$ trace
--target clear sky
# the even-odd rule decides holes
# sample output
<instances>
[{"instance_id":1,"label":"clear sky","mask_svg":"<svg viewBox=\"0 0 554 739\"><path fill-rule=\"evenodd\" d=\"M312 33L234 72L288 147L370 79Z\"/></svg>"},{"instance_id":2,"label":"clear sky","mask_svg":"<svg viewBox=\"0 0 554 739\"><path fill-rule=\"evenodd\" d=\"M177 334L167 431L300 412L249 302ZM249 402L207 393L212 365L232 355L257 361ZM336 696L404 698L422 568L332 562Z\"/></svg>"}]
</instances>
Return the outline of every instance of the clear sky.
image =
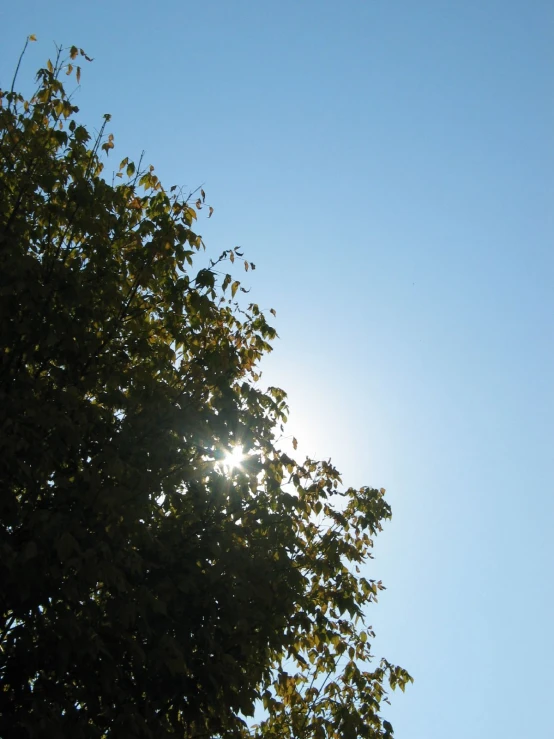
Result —
<instances>
[{"instance_id":1,"label":"clear sky","mask_svg":"<svg viewBox=\"0 0 554 739\"><path fill-rule=\"evenodd\" d=\"M85 123L99 127L103 112L113 113L111 129L116 136L115 162L143 151L165 184L203 185L216 213L201 229L212 254L239 244L258 269L246 278L259 305L276 308L280 340L266 365L265 380L289 391L292 429L305 452L333 459L348 483L386 487L395 515L379 539L369 576L383 579L388 589L367 616L378 633L373 652L404 665L416 682L386 710L399 739L509 739L552 736L554 633L554 469L554 314L554 3L550 0L243 0L96 2L18 0L1 7L0 84L7 85L26 34L38 35L23 66L22 81L46 60L54 41L81 46L96 60L83 71L82 90L75 95Z\"/></svg>"}]
</instances>

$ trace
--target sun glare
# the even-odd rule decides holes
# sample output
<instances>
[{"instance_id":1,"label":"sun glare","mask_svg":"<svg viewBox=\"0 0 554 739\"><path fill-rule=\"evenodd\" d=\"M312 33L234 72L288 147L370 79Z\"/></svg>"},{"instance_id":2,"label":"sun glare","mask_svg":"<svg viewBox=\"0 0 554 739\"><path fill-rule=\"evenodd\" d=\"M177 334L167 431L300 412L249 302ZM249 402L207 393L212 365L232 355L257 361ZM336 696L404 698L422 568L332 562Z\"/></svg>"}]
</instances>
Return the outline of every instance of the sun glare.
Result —
<instances>
[{"instance_id":1,"label":"sun glare","mask_svg":"<svg viewBox=\"0 0 554 739\"><path fill-rule=\"evenodd\" d=\"M227 452L224 458L224 465L225 469L228 473L238 468L240 468L241 464L245 457L242 446L237 445Z\"/></svg>"}]
</instances>

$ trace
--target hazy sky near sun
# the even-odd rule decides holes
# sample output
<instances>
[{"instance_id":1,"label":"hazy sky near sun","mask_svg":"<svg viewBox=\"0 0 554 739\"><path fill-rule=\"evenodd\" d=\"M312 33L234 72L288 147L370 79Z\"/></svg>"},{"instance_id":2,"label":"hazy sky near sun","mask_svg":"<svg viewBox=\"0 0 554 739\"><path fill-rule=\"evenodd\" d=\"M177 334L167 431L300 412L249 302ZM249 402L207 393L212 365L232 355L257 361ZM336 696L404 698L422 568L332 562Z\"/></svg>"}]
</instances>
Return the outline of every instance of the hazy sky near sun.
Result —
<instances>
[{"instance_id":1,"label":"hazy sky near sun","mask_svg":"<svg viewBox=\"0 0 554 739\"><path fill-rule=\"evenodd\" d=\"M52 41L82 46L96 61L83 69L82 88L74 95L85 124L99 128L102 114L110 111L116 142L113 163L142 153L166 185L203 186L216 212L200 228L212 256L239 243L258 269L243 277L261 308L275 307L280 338L266 368L264 379L289 391L292 429L305 452L334 460L348 484L386 486L395 516L379 538L369 576L383 579L388 589L367 614L378 635L373 651L405 666L416 679L405 695L394 695L387 713L399 739L460 739L546 737L552 732L551 701L554 688L553 585L554 300L553 211L554 179L554 3L550 0L254 0L94 2L19 0L1 8L0 84L7 87L25 36L38 35L21 68L21 86L53 51Z\"/></svg>"}]
</instances>

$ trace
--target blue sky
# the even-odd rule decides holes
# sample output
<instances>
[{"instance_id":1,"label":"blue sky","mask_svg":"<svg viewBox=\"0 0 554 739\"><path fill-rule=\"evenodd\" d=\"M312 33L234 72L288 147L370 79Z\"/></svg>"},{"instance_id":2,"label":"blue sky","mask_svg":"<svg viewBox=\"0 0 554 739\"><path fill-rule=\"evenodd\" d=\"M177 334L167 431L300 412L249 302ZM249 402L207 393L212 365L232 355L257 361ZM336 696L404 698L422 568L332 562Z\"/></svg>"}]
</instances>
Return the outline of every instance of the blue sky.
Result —
<instances>
[{"instance_id":1,"label":"blue sky","mask_svg":"<svg viewBox=\"0 0 554 739\"><path fill-rule=\"evenodd\" d=\"M378 635L373 651L405 666L416 679L404 696L395 694L387 713L400 739L509 739L551 735L554 680L553 589L554 296L553 214L554 178L554 4L549 0L347 0L342 3L311 0L222 0L210 2L20 2L1 9L0 83L6 87L26 34L38 35L22 67L22 82L50 55L53 41L82 46L96 61L83 70L82 89L75 96L86 124L100 126L102 113L111 112L116 144L114 163L144 150L163 182L193 188L202 182L216 213L201 229L212 255L239 243L258 269L246 278L259 305L276 308L280 339L265 368L264 379L289 391L291 425L303 451L335 461L348 484L386 486L395 515L379 539L369 575L383 579L388 589L367 614Z\"/></svg>"}]
</instances>

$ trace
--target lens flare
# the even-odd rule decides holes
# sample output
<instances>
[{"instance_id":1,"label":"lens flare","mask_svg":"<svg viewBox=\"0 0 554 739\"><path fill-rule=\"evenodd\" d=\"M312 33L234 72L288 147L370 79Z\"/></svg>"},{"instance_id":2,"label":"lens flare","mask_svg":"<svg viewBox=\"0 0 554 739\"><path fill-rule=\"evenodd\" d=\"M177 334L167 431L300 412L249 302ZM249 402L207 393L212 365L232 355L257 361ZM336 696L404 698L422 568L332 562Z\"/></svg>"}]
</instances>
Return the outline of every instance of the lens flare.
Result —
<instances>
[{"instance_id":1,"label":"lens flare","mask_svg":"<svg viewBox=\"0 0 554 739\"><path fill-rule=\"evenodd\" d=\"M240 469L241 463L245 457L242 446L238 445L229 450L226 454L223 461L225 470L228 474L229 473L236 469Z\"/></svg>"}]
</instances>

